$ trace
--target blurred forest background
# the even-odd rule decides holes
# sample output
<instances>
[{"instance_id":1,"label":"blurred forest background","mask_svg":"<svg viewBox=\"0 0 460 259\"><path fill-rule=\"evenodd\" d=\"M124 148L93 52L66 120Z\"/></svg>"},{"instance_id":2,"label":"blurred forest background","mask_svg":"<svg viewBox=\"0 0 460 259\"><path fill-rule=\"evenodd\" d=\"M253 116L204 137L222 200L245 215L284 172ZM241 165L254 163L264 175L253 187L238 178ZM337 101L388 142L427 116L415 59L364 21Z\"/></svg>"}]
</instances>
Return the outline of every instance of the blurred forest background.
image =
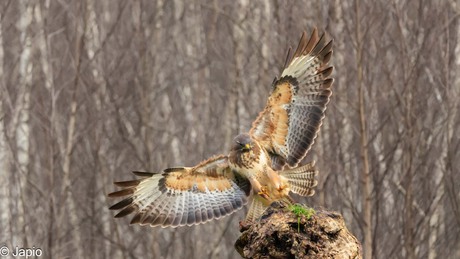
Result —
<instances>
[{"instance_id":1,"label":"blurred forest background","mask_svg":"<svg viewBox=\"0 0 460 259\"><path fill-rule=\"evenodd\" d=\"M300 201L316 207L320 206L342 213L350 230L361 240L366 258L460 258L460 113L460 25L460 1L403 0L309 1L251 1L111 0L53 1L1 0L0 8L0 245L42 248L44 258L239 258L232 246L239 235L237 222L244 218L244 210L218 221L199 226L170 229L128 226L129 219L114 220L108 206L115 203L105 195L115 190L112 181L133 179L132 170L159 171L164 168L179 165L193 165L214 154L226 153L234 136L249 129L252 121L265 104L274 77L279 75L289 46L295 47L304 29L310 32L315 25L334 39L334 75L333 95L322 130L307 160L315 159L320 172L317 195Z\"/></svg>"}]
</instances>

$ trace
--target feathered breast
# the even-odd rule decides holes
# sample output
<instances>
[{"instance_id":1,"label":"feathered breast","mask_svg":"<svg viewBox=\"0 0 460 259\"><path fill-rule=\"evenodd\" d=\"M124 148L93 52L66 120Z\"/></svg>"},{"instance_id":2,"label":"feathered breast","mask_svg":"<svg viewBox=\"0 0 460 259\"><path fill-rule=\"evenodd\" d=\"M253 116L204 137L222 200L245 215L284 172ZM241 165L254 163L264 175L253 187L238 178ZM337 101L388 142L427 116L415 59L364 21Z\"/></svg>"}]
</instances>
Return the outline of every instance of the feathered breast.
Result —
<instances>
[{"instance_id":1,"label":"feathered breast","mask_svg":"<svg viewBox=\"0 0 460 259\"><path fill-rule=\"evenodd\" d=\"M250 150L246 151L240 150L232 151L229 156L229 160L231 164L236 167L244 169L253 169L255 165L259 164L261 151L258 145L254 145Z\"/></svg>"}]
</instances>

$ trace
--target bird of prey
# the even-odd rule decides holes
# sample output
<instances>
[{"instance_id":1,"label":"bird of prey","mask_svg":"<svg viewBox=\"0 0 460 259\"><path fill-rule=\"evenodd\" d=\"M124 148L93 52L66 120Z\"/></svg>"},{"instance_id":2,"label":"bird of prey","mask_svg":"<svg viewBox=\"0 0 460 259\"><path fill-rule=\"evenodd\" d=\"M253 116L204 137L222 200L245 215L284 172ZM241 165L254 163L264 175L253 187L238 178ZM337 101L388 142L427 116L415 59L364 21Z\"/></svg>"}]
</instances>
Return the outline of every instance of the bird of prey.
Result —
<instances>
[{"instance_id":1,"label":"bird of prey","mask_svg":"<svg viewBox=\"0 0 460 259\"><path fill-rule=\"evenodd\" d=\"M332 40L326 40L323 33L320 38L315 27L309 39L304 31L293 56L290 48L280 79L275 78L272 86L272 90L265 107L253 123L249 132L236 136L228 155L219 155L206 160L193 167L178 167L165 169L161 173L133 172L142 179L113 183L125 189L108 194L111 197L124 197L124 199L109 208L113 210L120 210L114 217L122 217L133 213L131 224L135 224L168 227L189 226L202 223L228 215L243 207L252 196L252 201L244 223L249 224L257 220L268 206L275 201L294 202L288 193L292 192L304 196L312 196L317 182L314 177L318 174L313 162L302 166L298 165L310 149L319 131L330 96L333 80L330 76L333 69L328 63L332 55Z\"/></svg>"}]
</instances>

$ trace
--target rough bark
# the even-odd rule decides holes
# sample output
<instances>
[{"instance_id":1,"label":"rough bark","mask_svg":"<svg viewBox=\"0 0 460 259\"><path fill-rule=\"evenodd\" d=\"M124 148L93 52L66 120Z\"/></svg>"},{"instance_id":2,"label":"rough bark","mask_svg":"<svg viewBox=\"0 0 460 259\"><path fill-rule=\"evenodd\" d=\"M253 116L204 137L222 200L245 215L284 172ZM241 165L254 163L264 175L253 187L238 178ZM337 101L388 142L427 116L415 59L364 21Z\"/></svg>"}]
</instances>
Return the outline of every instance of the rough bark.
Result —
<instances>
[{"instance_id":1,"label":"rough bark","mask_svg":"<svg viewBox=\"0 0 460 259\"><path fill-rule=\"evenodd\" d=\"M247 228L242 229L243 233L235 243L235 248L243 258L362 258L361 245L357 239L349 232L341 215L337 213L321 209L316 211L317 212L308 219L304 214L299 217L288 209L285 204L273 203L262 216L260 220Z\"/></svg>"}]
</instances>

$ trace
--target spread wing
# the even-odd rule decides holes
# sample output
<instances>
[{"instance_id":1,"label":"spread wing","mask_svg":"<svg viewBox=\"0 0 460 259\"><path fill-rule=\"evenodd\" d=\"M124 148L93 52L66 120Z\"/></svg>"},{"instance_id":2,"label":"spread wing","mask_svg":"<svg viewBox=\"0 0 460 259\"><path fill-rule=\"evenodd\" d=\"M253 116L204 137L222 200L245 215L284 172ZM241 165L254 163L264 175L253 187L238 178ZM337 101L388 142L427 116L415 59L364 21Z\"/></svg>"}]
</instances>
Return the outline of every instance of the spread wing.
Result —
<instances>
[{"instance_id":1,"label":"spread wing","mask_svg":"<svg viewBox=\"0 0 460 259\"><path fill-rule=\"evenodd\" d=\"M165 170L160 174L133 172L139 176L147 176L147 178L122 182L116 182L115 185L125 187L123 190L111 193L108 197L126 197L122 200L109 208L113 210L122 210L114 217L122 217L130 214L134 214L130 224L136 224L167 227L174 227L204 223L213 219L218 219L232 213L241 208L247 203L247 197L250 192L250 183L231 170L226 156L218 156L205 161L194 167L171 168Z\"/></svg>"},{"instance_id":2,"label":"spread wing","mask_svg":"<svg viewBox=\"0 0 460 259\"><path fill-rule=\"evenodd\" d=\"M328 63L332 54L332 40L326 41L324 34L319 38L316 28L308 41L304 32L297 48L292 57L288 56L280 79L274 81L272 91L265 108L254 122L249 134L260 143L270 154L272 158L272 167L279 170L286 164L290 167L296 167L305 156L313 144L322 123L327 104L331 95L331 87L333 79L329 77L333 68Z\"/></svg>"}]
</instances>

